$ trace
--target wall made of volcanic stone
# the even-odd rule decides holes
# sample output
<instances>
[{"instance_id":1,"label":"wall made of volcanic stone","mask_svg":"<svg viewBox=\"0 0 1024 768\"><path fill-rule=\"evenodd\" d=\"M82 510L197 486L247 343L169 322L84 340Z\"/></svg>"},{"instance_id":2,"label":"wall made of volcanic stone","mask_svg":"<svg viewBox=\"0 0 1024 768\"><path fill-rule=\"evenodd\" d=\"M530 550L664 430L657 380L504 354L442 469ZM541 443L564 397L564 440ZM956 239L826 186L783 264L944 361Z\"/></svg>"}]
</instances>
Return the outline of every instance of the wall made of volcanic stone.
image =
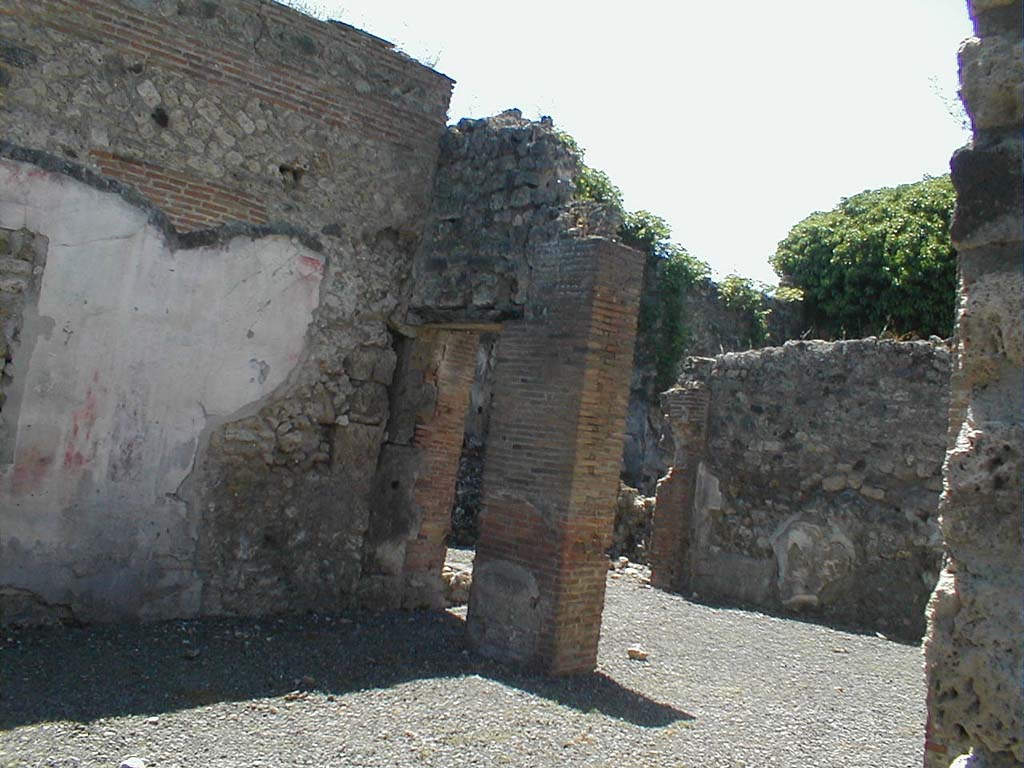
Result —
<instances>
[{"instance_id":1,"label":"wall made of volcanic stone","mask_svg":"<svg viewBox=\"0 0 1024 768\"><path fill-rule=\"evenodd\" d=\"M751 311L728 306L715 282L707 278L684 288L681 297L683 323L685 327L687 354L693 356L711 356L759 347L778 346L789 340L799 338L806 330L803 321L803 303L799 301L783 301L771 296L764 296L768 313L763 337ZM631 386L623 460L623 481L648 495L654 495L657 481L666 473L672 458L672 446L661 441L665 431L662 423L655 358L657 333L641 333L638 337ZM658 259L648 258L642 302L650 306L658 301Z\"/></svg>"},{"instance_id":2,"label":"wall made of volcanic stone","mask_svg":"<svg viewBox=\"0 0 1024 768\"><path fill-rule=\"evenodd\" d=\"M509 110L499 115L479 120L465 119L448 128L442 142L429 225L415 257L410 323L471 323L519 322L537 289L538 257L561 239L597 235L612 238L620 222L602 206L572 200L578 163L547 117L537 121L524 120L518 110ZM501 334L486 332L481 336L465 425L466 447L461 460L454 514L454 539L463 544L476 543L481 479Z\"/></svg>"},{"instance_id":3,"label":"wall made of volcanic stone","mask_svg":"<svg viewBox=\"0 0 1024 768\"><path fill-rule=\"evenodd\" d=\"M677 442L676 468L660 484L654 522L653 569L678 573L669 586L708 598L804 613L905 638L919 638L924 630L923 610L940 569L941 549L937 518L948 409L949 351L942 342L893 342L870 339L844 342L790 342L781 347L693 360L679 387L665 393L666 421L680 434L689 427L678 418L694 408L674 408L675 399L691 398L695 386L707 392L706 442L694 446L692 436ZM686 540L685 552L657 540L671 529ZM685 560L685 568L663 559L667 557Z\"/></svg>"},{"instance_id":4,"label":"wall made of volcanic stone","mask_svg":"<svg viewBox=\"0 0 1024 768\"><path fill-rule=\"evenodd\" d=\"M925 648L928 688L927 768L945 768L961 753L974 753L965 764L1001 768L1023 765L1024 662L1021 640L1024 635L1024 540L1022 504L1022 470L1024 370L1022 255L1024 248L1024 181L1021 174L1024 155L1024 5L1018 0L974 0L969 3L976 36L963 44L960 51L961 94L973 124L973 141L952 156L951 171L957 198L951 234L960 261L949 443L940 508L946 563L929 605L929 628Z\"/></svg>"},{"instance_id":5,"label":"wall made of volcanic stone","mask_svg":"<svg viewBox=\"0 0 1024 768\"><path fill-rule=\"evenodd\" d=\"M87 351L117 344L86 311L57 315L42 308L49 301L108 297L110 328L129 339L141 327L134 313L164 305L183 319L139 334L138 356L108 390L137 395L135 401L112 398L109 408L144 425L180 420L185 412L150 386L170 375L187 405L190 438L152 447L177 480L156 482L159 504L111 485L110 456L71 451L81 482L54 478L47 467L61 464L78 415L91 413L89 383L75 384L55 404L52 445L28 441L30 408L20 395L3 403L4 478L33 476L61 522L44 531L0 527L3 573L0 590L16 607L58 605L82 618L341 607L354 601L361 573L372 481L389 413L389 391L397 359L392 330L405 316L412 260L426 219L451 82L378 39L342 24L321 22L268 0L10 0L0 15L0 155L11 178L32 179L43 200L84 200L86 217L74 225L41 220L19 188L4 202L2 227L48 243L45 263L4 253L2 290L19 294L20 349L5 341L16 376L41 376L31 345L71 339L84 357L63 363L105 374L102 355L87 361ZM153 534L126 533L106 568L97 555L107 533L118 530L122 516L153 524ZM204 247L210 277L192 288L181 272ZM199 347L212 353L176 368L156 365ZM38 562L46 549L47 574L24 580L20 563ZM252 353L235 369L231 353L270 343L275 355ZM287 298L291 278L312 289L302 303ZM83 507L75 499L98 488L109 495ZM153 545L159 527L175 544L158 552ZM246 248L251 255L246 273L231 271ZM287 340L274 338L273 328L298 328ZM70 296L77 275L92 287ZM4 513L26 520L5 498ZM30 443L52 462L25 453ZM142 250L117 236L130 232Z\"/></svg>"},{"instance_id":6,"label":"wall made of volcanic stone","mask_svg":"<svg viewBox=\"0 0 1024 768\"><path fill-rule=\"evenodd\" d=\"M586 218L588 212L599 216L598 206L570 205L578 163L547 118L537 122L525 121L516 109L494 117L477 120L464 119L449 127L443 137L429 225L415 259L412 311L422 321L492 321L521 317L530 294L533 251L565 234L607 235L609 227L597 232L598 224Z\"/></svg>"}]
</instances>

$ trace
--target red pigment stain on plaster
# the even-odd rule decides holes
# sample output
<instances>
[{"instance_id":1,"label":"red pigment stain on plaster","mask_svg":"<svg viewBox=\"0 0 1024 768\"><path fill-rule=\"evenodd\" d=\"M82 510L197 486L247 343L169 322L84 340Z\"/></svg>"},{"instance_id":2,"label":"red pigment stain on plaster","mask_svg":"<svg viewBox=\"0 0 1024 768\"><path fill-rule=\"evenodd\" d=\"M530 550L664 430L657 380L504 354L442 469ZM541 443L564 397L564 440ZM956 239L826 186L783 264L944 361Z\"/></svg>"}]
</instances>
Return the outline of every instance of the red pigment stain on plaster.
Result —
<instances>
[{"instance_id":1,"label":"red pigment stain on plaster","mask_svg":"<svg viewBox=\"0 0 1024 768\"><path fill-rule=\"evenodd\" d=\"M87 391L84 405L72 413L72 426L70 436L64 453L63 462L63 467L75 469L80 468L87 463L87 459L79 449L89 444L92 427L96 419L97 403L97 398L93 388L89 387ZM94 383L98 382L98 370L93 375L92 379ZM96 445L95 440L91 446L90 453L94 453Z\"/></svg>"},{"instance_id":2,"label":"red pigment stain on plaster","mask_svg":"<svg viewBox=\"0 0 1024 768\"><path fill-rule=\"evenodd\" d=\"M15 495L20 495L31 491L38 487L47 473L52 463L52 456L36 447L31 447L25 451L24 455L14 465L12 473L12 490Z\"/></svg>"},{"instance_id":3,"label":"red pigment stain on plaster","mask_svg":"<svg viewBox=\"0 0 1024 768\"><path fill-rule=\"evenodd\" d=\"M21 183L31 180L38 179L49 178L52 174L35 166L27 168L8 161L3 161L1 164L11 172L14 181Z\"/></svg>"},{"instance_id":4,"label":"red pigment stain on plaster","mask_svg":"<svg viewBox=\"0 0 1024 768\"><path fill-rule=\"evenodd\" d=\"M297 260L297 266L301 279L306 280L317 280L322 277L324 270L324 262L318 258L304 255L300 255Z\"/></svg>"}]
</instances>

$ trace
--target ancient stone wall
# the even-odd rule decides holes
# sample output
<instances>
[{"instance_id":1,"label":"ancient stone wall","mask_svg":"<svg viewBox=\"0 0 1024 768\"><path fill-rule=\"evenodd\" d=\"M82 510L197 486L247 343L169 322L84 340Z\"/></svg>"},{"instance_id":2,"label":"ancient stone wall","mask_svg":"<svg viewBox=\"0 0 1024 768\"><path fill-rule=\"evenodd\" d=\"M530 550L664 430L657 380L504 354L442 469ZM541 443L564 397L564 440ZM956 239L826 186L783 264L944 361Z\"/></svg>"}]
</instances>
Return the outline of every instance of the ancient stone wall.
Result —
<instances>
[{"instance_id":1,"label":"ancient stone wall","mask_svg":"<svg viewBox=\"0 0 1024 768\"><path fill-rule=\"evenodd\" d=\"M176 248L142 211L117 196L30 166L0 161L0 223L37 233L49 243L39 289L28 283L21 318L13 317L18 342L12 354L10 399L13 440L2 496L3 532L2 582L40 596L37 602L69 606L74 615L105 616L165 609L149 589L171 595L172 611L195 612L199 595L195 573L195 521L180 493L193 465L203 430L213 421L270 395L286 379L318 303L323 264L321 255L288 236L236 237L212 246Z\"/></svg>"},{"instance_id":2,"label":"ancient stone wall","mask_svg":"<svg viewBox=\"0 0 1024 768\"><path fill-rule=\"evenodd\" d=\"M957 755L971 751L971 756L956 764L1000 768L1023 765L1024 664L1021 641L1024 636L1024 533L1022 529L1022 470L1024 369L1022 257L1024 250L1024 195L1022 131L1024 116L1024 6L1019 0L973 0L969 4L976 36L964 43L960 51L961 94L973 124L973 142L955 153L950 167L957 198L951 235L959 257L959 280L949 439L940 509L946 564L930 602L928 635L925 648L928 685L927 768L946 768Z\"/></svg>"},{"instance_id":3,"label":"ancient stone wall","mask_svg":"<svg viewBox=\"0 0 1024 768\"><path fill-rule=\"evenodd\" d=\"M480 336L473 329L429 329L401 343L399 364L392 393L387 431L372 494L371 516L361 588L364 603L377 606L442 607L444 590L441 579L455 491L455 480L463 444L465 422Z\"/></svg>"},{"instance_id":4,"label":"ancient stone wall","mask_svg":"<svg viewBox=\"0 0 1024 768\"><path fill-rule=\"evenodd\" d=\"M416 257L410 322L488 328L480 323L504 320L498 339L482 481L480 533L468 619L471 639L479 650L494 657L535 664L556 673L587 671L595 665L620 456L643 257L608 238L619 226L601 207L571 201L576 161L546 119L531 124L513 110L486 120L464 120L449 129L442 146L430 224ZM468 426L483 426L472 408Z\"/></svg>"},{"instance_id":5,"label":"ancient stone wall","mask_svg":"<svg viewBox=\"0 0 1024 768\"><path fill-rule=\"evenodd\" d=\"M677 450L673 468L659 486L654 518L651 564L656 585L716 600L731 601L808 614L902 638L918 639L924 631L923 610L939 572L941 552L937 515L948 403L949 353L943 342L893 342L870 339L844 342L788 342L784 347L692 360L679 385L663 395L666 421L674 431Z\"/></svg>"},{"instance_id":6,"label":"ancient stone wall","mask_svg":"<svg viewBox=\"0 0 1024 768\"><path fill-rule=\"evenodd\" d=\"M13 459L16 431L15 414L21 394L14 391L14 356L18 356L19 361L32 350L30 344L22 345L23 335L31 341L31 334L25 332L26 314L30 318L35 311L48 249L47 239L26 229L15 230L0 229L0 364L0 463L10 463ZM8 407L8 416L4 416L4 406Z\"/></svg>"},{"instance_id":7,"label":"ancient stone wall","mask_svg":"<svg viewBox=\"0 0 1024 768\"><path fill-rule=\"evenodd\" d=\"M682 296L682 314L687 336L687 354L694 356L709 356L767 346L778 346L789 340L799 338L804 332L802 301L782 301L770 296L765 297L768 313L764 333L755 323L751 312L728 306L721 296L718 284L710 280L700 280L685 289ZM653 346L640 335L634 364L623 458L623 481L648 495L653 495L657 481L666 473L672 458L672 447L660 444L664 429L662 422ZM657 302L657 262L648 260L642 302Z\"/></svg>"},{"instance_id":8,"label":"ancient stone wall","mask_svg":"<svg viewBox=\"0 0 1024 768\"><path fill-rule=\"evenodd\" d=\"M553 373L535 385L554 388L539 445L567 435L565 460L548 461L543 451L524 453L528 473L561 489L554 538L523 542L523 556L541 577L545 609L536 615L533 660L556 672L591 669L596 660L605 571L603 541L609 536L640 273L637 253L595 235L616 230L599 206L570 204L576 163L547 120L531 124L515 112L443 129L451 81L346 25L319 22L266 0L118 0L114 2L11 2L0 17L0 190L5 359L0 498L0 606L5 621L176 617L376 606L440 606L443 599L442 562L481 333L508 335L510 351L533 343ZM514 407L517 369L510 363L493 384ZM477 598L471 626L481 627L496 606ZM492 438L506 444L519 425L508 418ZM505 516L504 523L542 535L527 519ZM528 560L554 544L552 563ZM496 499L508 477L491 484Z\"/></svg>"},{"instance_id":9,"label":"ancient stone wall","mask_svg":"<svg viewBox=\"0 0 1024 768\"><path fill-rule=\"evenodd\" d=\"M474 323L521 319L533 286L534 252L560 238L594 235L613 237L618 225L602 207L572 201L577 162L546 117L536 122L523 120L519 111L512 109L489 119L464 119L449 128L443 140L428 231L415 257L414 290L409 322ZM460 471L455 516L459 520L453 536L465 546L476 543L485 445L501 334L486 332L482 335L466 421L466 443Z\"/></svg>"},{"instance_id":10,"label":"ancient stone wall","mask_svg":"<svg viewBox=\"0 0 1024 768\"><path fill-rule=\"evenodd\" d=\"M494 321L521 317L531 289L532 250L561 236L570 229L569 208L577 162L553 129L550 119L534 122L523 120L518 110L510 110L493 118L475 120L465 119L448 129L442 140L430 220L424 240L415 257L411 318L424 322Z\"/></svg>"},{"instance_id":11,"label":"ancient stone wall","mask_svg":"<svg viewBox=\"0 0 1024 768\"><path fill-rule=\"evenodd\" d=\"M729 352L741 351L760 346L779 346L788 340L796 338L808 328L803 323L803 306L801 301L782 301L770 296L765 296L767 315L763 332L756 324L751 313L729 305L722 297L719 285L711 279L697 282L686 290L683 296L683 315L687 326L689 354L693 356L712 356Z\"/></svg>"},{"instance_id":12,"label":"ancient stone wall","mask_svg":"<svg viewBox=\"0 0 1024 768\"><path fill-rule=\"evenodd\" d=\"M389 391L397 358L394 328L403 321L413 256L425 223L451 81L394 51L389 44L344 25L321 22L267 0L79 0L10 0L0 15L0 227L49 243L37 296L23 254L3 255L4 295L19 295L17 319L3 321L8 370L2 415L8 456L0 456L0 587L8 620L23 610L58 606L82 618L191 615L197 612L262 612L351 605L359 592L373 478L388 417Z\"/></svg>"}]
</instances>

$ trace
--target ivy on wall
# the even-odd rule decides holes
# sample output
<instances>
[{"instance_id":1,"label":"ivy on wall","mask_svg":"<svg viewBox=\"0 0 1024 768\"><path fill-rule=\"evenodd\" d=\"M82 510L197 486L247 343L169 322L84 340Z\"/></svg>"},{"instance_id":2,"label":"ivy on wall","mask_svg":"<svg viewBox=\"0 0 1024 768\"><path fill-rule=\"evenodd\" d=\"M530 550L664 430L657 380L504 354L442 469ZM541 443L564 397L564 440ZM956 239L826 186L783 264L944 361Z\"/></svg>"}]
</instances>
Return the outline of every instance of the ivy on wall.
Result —
<instances>
[{"instance_id":1,"label":"ivy on wall","mask_svg":"<svg viewBox=\"0 0 1024 768\"><path fill-rule=\"evenodd\" d=\"M735 275L728 275L718 286L719 295L724 305L744 317L750 330L746 343L751 348L761 346L768 340L768 318L771 312L768 300L769 286L759 286L752 280Z\"/></svg>"},{"instance_id":2,"label":"ivy on wall","mask_svg":"<svg viewBox=\"0 0 1024 768\"><path fill-rule=\"evenodd\" d=\"M621 191L603 171L589 167L583 162L584 152L570 135L563 132L558 135L579 161L580 170L575 180L575 195L577 199L601 203L614 209L624 220L618 234L624 243L646 254L655 286L655 290L646 292L641 304L638 321L638 356L653 357L656 391L668 389L675 381L690 340L690 333L684 311L684 296L686 291L699 282L710 279L710 266L671 240L671 228L663 218L644 210L630 212L625 210Z\"/></svg>"}]
</instances>

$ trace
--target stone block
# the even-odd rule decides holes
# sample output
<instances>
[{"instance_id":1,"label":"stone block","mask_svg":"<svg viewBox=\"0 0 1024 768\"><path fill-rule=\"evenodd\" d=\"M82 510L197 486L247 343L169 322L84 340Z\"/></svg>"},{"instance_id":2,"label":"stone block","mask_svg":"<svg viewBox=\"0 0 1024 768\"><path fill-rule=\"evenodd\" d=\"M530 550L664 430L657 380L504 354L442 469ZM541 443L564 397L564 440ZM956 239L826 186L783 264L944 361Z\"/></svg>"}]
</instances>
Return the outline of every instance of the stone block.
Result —
<instances>
[{"instance_id":1,"label":"stone block","mask_svg":"<svg viewBox=\"0 0 1024 768\"><path fill-rule=\"evenodd\" d=\"M971 38L961 46L959 54L961 86L961 95L970 115L976 132L1005 127L1020 127L1024 122L1024 43L1019 39L999 37Z\"/></svg>"},{"instance_id":2,"label":"stone block","mask_svg":"<svg viewBox=\"0 0 1024 768\"><path fill-rule=\"evenodd\" d=\"M993 243L1018 243L1024 240L1024 180L1022 176L1022 149L1020 141L1002 141L996 144L967 146L955 151L951 161L951 175L957 194L957 201L951 231L954 247L959 251Z\"/></svg>"},{"instance_id":3,"label":"stone block","mask_svg":"<svg viewBox=\"0 0 1024 768\"><path fill-rule=\"evenodd\" d=\"M542 608L540 588L531 571L522 565L503 560L491 560L475 566L473 576L469 608L475 619L468 624L469 635L476 649L485 655L502 661L525 663L535 662L543 621L549 620Z\"/></svg>"}]
</instances>

